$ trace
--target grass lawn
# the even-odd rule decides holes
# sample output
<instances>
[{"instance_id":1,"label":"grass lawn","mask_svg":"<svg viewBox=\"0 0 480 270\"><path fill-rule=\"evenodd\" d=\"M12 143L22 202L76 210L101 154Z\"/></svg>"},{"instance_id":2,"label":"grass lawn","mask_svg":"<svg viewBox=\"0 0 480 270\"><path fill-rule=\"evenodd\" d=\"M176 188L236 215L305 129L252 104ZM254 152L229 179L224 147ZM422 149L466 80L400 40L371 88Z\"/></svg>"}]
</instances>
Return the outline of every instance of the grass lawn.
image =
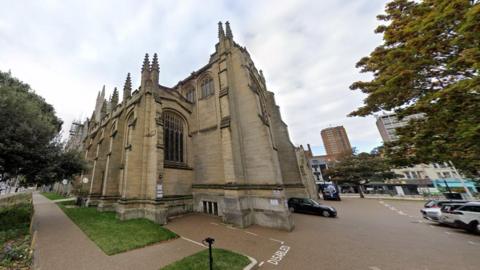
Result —
<instances>
[{"instance_id":1,"label":"grass lawn","mask_svg":"<svg viewBox=\"0 0 480 270\"><path fill-rule=\"evenodd\" d=\"M123 221L117 219L115 212L99 212L94 208L66 208L63 204L59 204L62 209L70 219L80 227L92 241L94 241L106 254L110 255L149 245L158 242L178 237L176 234L165 228L146 219L135 219Z\"/></svg>"},{"instance_id":2,"label":"grass lawn","mask_svg":"<svg viewBox=\"0 0 480 270\"><path fill-rule=\"evenodd\" d=\"M40 194L42 194L42 195L51 200L54 200L65 199L68 197L65 197L54 192L44 192Z\"/></svg>"},{"instance_id":3,"label":"grass lawn","mask_svg":"<svg viewBox=\"0 0 480 270\"><path fill-rule=\"evenodd\" d=\"M212 254L214 264L213 265L213 270L241 270L251 262L247 257L227 250L221 249L212 249L213 256ZM163 268L160 270L209 270L209 253L208 249L199 252L194 254L190 256L186 257Z\"/></svg>"}]
</instances>

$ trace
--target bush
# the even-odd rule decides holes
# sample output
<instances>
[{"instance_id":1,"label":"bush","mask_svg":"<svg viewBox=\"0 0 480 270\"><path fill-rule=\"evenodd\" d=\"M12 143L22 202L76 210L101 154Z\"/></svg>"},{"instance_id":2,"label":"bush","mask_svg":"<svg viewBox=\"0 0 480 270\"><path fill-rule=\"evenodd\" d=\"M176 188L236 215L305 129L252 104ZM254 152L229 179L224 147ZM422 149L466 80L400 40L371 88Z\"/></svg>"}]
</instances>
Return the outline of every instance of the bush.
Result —
<instances>
[{"instance_id":1,"label":"bush","mask_svg":"<svg viewBox=\"0 0 480 270\"><path fill-rule=\"evenodd\" d=\"M29 233L29 228L27 227L25 228L10 229L8 230L0 231L0 247L6 243L8 241L12 239L18 238L19 236L28 235Z\"/></svg>"},{"instance_id":2,"label":"bush","mask_svg":"<svg viewBox=\"0 0 480 270\"><path fill-rule=\"evenodd\" d=\"M31 265L32 252L30 248L31 238L29 234L29 231L31 220L33 213L33 205L30 203L20 203L9 207L0 208L0 269L29 269L30 263Z\"/></svg>"},{"instance_id":3,"label":"bush","mask_svg":"<svg viewBox=\"0 0 480 270\"><path fill-rule=\"evenodd\" d=\"M31 218L33 213L33 207L31 204L24 203L4 208L0 209L0 231L4 231L14 229L21 229L25 227L28 228L30 225Z\"/></svg>"},{"instance_id":4,"label":"bush","mask_svg":"<svg viewBox=\"0 0 480 270\"><path fill-rule=\"evenodd\" d=\"M29 235L19 238L14 241L10 241L4 245L2 250L0 250L0 269L5 269L1 267L6 267L6 269L29 269L32 259L32 251L30 248L31 239Z\"/></svg>"}]
</instances>

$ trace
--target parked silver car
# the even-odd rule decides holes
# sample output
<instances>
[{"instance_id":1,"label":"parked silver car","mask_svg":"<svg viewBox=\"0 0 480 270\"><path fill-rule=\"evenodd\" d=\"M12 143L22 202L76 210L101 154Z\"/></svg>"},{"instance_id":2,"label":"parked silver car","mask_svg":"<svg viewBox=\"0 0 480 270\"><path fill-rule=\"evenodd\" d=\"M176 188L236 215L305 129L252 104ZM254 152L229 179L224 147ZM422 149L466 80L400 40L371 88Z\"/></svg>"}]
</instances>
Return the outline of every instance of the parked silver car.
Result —
<instances>
[{"instance_id":1,"label":"parked silver car","mask_svg":"<svg viewBox=\"0 0 480 270\"><path fill-rule=\"evenodd\" d=\"M427 219L432 221L439 222L440 218L442 214L441 209L442 206L446 204L459 203L465 203L468 201L456 200L430 200L425 204L423 209L419 210L422 214L423 218Z\"/></svg>"}]
</instances>

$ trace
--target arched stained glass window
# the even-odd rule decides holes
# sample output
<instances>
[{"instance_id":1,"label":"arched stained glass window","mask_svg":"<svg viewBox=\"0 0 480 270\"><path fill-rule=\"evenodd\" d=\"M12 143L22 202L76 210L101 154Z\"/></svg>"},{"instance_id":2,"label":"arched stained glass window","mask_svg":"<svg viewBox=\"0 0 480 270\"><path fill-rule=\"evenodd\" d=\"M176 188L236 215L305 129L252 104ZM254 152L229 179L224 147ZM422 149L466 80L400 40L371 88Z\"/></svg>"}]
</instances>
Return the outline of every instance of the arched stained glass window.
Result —
<instances>
[{"instance_id":1,"label":"arched stained glass window","mask_svg":"<svg viewBox=\"0 0 480 270\"><path fill-rule=\"evenodd\" d=\"M164 157L165 161L170 161L182 163L184 162L184 122L182 118L176 114L171 112L163 112L164 128Z\"/></svg>"}]
</instances>

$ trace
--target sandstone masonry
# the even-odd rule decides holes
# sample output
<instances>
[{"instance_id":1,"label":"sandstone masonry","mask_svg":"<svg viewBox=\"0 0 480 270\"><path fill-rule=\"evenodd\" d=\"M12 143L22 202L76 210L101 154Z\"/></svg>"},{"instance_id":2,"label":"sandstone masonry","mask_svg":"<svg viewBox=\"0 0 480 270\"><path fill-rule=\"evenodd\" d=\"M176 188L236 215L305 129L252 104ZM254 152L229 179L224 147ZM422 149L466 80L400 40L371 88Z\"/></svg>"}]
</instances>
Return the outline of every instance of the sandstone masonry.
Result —
<instances>
[{"instance_id":1,"label":"sandstone masonry","mask_svg":"<svg viewBox=\"0 0 480 270\"><path fill-rule=\"evenodd\" d=\"M82 177L88 179L88 204L101 210L115 210L119 219L144 217L165 225L169 217L193 211L221 216L225 222L244 227L254 224L292 231L294 225L286 200L292 196L315 196L313 181L303 173L306 164L302 158L297 158L294 145L290 141L287 126L282 120L273 92L268 91L261 71L257 71L246 48L234 42L228 21L225 30L220 22L218 29L219 40L208 63L173 87L159 85L159 63L155 53L151 62L147 53L143 63L140 88L132 92L131 78L129 73L123 90L123 101L118 101L119 92L115 89L110 100L105 100L105 89L98 95L95 110L87 123L88 131L83 143L85 158L91 163L90 170Z\"/></svg>"}]
</instances>

